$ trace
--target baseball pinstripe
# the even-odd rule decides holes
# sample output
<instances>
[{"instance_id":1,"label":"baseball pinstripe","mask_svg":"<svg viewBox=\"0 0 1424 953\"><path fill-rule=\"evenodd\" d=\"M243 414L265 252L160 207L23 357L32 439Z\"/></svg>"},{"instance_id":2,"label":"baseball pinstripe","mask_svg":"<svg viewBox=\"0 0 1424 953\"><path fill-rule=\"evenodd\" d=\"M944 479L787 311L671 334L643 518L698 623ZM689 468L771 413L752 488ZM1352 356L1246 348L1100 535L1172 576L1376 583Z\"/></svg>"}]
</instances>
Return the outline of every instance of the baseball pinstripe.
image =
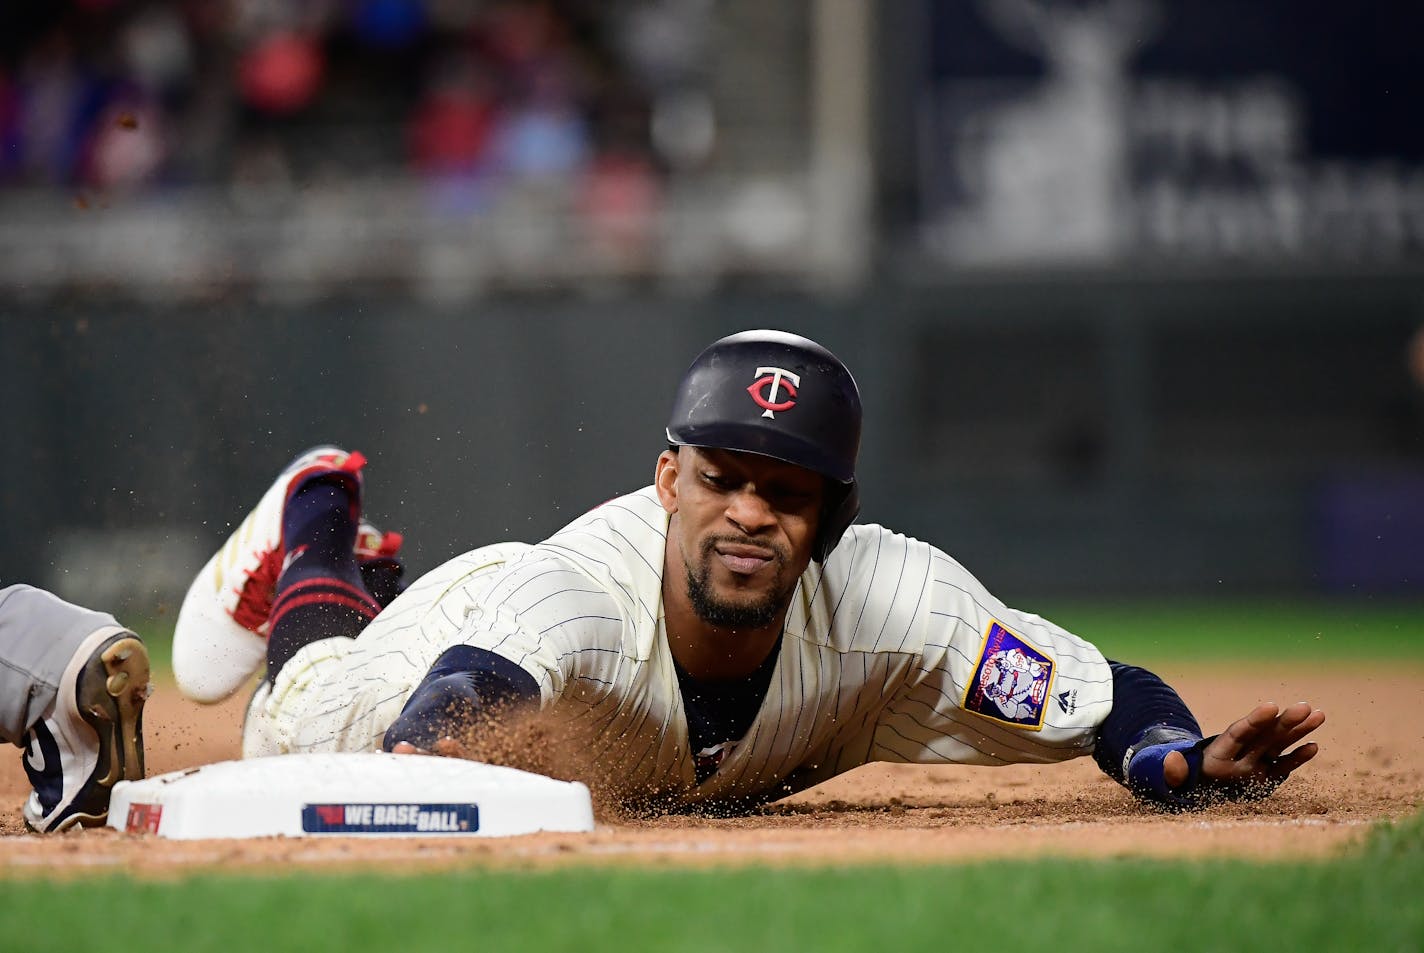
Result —
<instances>
[{"instance_id":1,"label":"baseball pinstripe","mask_svg":"<svg viewBox=\"0 0 1424 953\"><path fill-rule=\"evenodd\" d=\"M825 563L808 567L793 597L774 677L752 727L709 778L697 785L680 690L663 626L660 588L668 517L650 487L600 506L539 545L503 544L471 551L422 577L355 640L329 640L307 647L285 667L248 726L252 739L275 734L281 750L371 750L440 651L463 641L513 660L537 680L551 724L576 735L599 764L639 791L672 794L689 803L754 795L774 785L805 786L869 761L1004 763L1058 761L1090 753L1096 727L1111 708L1113 677L1097 649L1044 619L1006 607L953 559L927 544L873 525L853 526ZM995 625L1042 663L1059 704L1039 685L1030 725L990 717L963 704L983 670L988 634Z\"/></svg>"}]
</instances>

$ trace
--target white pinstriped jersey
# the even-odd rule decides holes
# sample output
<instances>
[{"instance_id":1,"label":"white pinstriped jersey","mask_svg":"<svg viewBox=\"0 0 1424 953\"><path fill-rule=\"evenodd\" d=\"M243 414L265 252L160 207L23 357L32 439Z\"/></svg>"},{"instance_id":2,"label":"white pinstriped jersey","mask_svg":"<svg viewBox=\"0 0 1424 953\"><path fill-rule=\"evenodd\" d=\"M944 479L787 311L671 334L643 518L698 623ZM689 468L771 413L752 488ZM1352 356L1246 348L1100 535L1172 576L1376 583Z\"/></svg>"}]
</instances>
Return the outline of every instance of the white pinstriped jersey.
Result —
<instances>
[{"instance_id":1,"label":"white pinstriped jersey","mask_svg":"<svg viewBox=\"0 0 1424 953\"><path fill-rule=\"evenodd\" d=\"M811 564L794 593L769 690L750 728L705 780L698 784L681 693L663 626L661 580L668 518L651 487L607 502L535 547L507 543L468 552L421 578L355 640L329 640L309 646L285 666L249 731L248 754L280 750L373 750L409 694L441 652L460 641L490 650L515 662L537 680L546 717L576 735L600 766L631 789L693 803L755 795L784 784L798 789L870 761L995 764L1060 761L1089 753L1112 700L1111 670L1096 648L1046 620L1006 607L948 555L927 544L874 525L853 526L823 565Z\"/></svg>"}]
</instances>

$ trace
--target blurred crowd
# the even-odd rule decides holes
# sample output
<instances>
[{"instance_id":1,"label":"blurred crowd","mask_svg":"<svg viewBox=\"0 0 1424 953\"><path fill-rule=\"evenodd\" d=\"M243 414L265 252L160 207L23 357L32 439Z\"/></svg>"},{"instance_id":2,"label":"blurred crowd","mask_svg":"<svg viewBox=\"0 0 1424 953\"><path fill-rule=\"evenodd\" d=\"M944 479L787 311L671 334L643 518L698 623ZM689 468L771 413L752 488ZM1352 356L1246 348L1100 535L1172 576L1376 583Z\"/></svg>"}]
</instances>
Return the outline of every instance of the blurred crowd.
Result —
<instances>
[{"instance_id":1,"label":"blurred crowd","mask_svg":"<svg viewBox=\"0 0 1424 953\"><path fill-rule=\"evenodd\" d=\"M465 204L513 183L574 183L578 202L631 215L656 201L665 174L704 162L712 145L702 68L707 0L607 3L590 0L177 0L70 0L0 7L0 189L55 188L141 195L188 184L266 187L401 175L457 186Z\"/></svg>"}]
</instances>

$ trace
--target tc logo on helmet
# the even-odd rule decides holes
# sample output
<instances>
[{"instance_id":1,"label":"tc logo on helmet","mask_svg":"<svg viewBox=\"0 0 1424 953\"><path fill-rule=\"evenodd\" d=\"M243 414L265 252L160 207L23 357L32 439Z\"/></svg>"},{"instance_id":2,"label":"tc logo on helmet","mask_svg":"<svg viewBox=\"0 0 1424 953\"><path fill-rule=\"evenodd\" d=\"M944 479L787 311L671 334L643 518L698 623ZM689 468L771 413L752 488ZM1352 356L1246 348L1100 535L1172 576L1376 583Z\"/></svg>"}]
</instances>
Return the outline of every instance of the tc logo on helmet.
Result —
<instances>
[{"instance_id":1,"label":"tc logo on helmet","mask_svg":"<svg viewBox=\"0 0 1424 953\"><path fill-rule=\"evenodd\" d=\"M762 417L775 418L775 412L784 412L795 406L797 391L800 384L800 376L781 368L771 367L760 367L755 371L759 378L746 389L757 405L763 408ZM785 399L778 402L781 392L785 392Z\"/></svg>"}]
</instances>

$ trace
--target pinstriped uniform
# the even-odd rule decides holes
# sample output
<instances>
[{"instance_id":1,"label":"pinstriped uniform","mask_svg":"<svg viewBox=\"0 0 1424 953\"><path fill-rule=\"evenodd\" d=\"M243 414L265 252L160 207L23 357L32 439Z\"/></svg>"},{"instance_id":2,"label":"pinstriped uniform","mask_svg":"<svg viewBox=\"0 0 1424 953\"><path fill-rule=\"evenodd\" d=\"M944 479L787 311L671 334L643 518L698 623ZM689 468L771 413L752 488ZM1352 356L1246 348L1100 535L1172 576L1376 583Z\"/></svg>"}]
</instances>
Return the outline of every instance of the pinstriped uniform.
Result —
<instances>
[{"instance_id":1,"label":"pinstriped uniform","mask_svg":"<svg viewBox=\"0 0 1424 953\"><path fill-rule=\"evenodd\" d=\"M695 803L755 795L784 785L798 789L870 761L995 764L1060 761L1089 753L1112 700L1112 674L1098 649L1040 617L1006 607L946 553L875 525L852 526L825 564L812 563L796 587L768 693L752 725L710 776L697 784L680 689L662 624L661 579L668 518L650 487L599 506L539 545L502 544L465 553L417 581L355 640L334 639L309 645L282 669L270 695L255 700L245 745L248 754L286 750L371 750L440 652L463 641L513 660L538 681L545 715L631 790ZM1052 664L1052 677L1026 725L968 710L964 703L984 672L985 641L996 624Z\"/></svg>"}]
</instances>

